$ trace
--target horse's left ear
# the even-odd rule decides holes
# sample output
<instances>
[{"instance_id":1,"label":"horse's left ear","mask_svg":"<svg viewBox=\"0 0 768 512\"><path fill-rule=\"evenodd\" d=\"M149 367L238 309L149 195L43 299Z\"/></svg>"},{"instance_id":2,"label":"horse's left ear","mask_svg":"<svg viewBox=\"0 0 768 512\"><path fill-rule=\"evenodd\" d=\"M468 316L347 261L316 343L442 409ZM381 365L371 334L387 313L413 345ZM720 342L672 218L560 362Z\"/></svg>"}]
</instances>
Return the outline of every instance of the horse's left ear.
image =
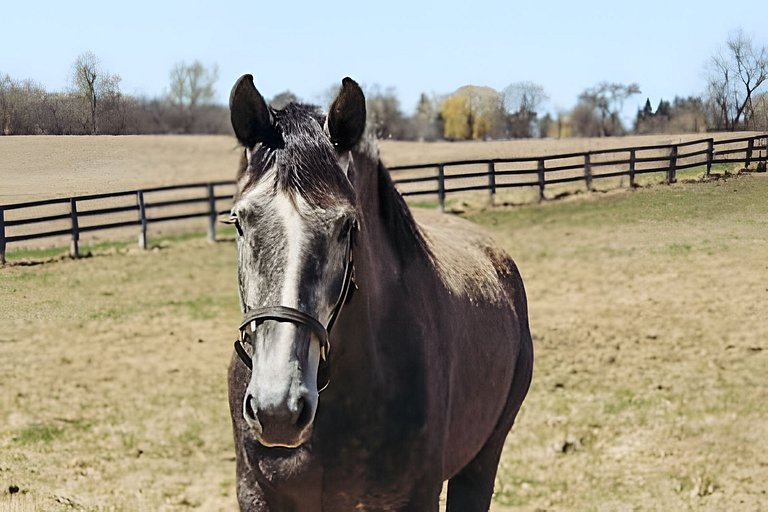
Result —
<instances>
[{"instance_id":1,"label":"horse's left ear","mask_svg":"<svg viewBox=\"0 0 768 512\"><path fill-rule=\"evenodd\" d=\"M366 120L366 107L364 94L358 84L352 78L347 77L342 80L342 88L330 107L327 120L327 125L331 143L340 151L349 150L357 144L364 132Z\"/></svg>"}]
</instances>

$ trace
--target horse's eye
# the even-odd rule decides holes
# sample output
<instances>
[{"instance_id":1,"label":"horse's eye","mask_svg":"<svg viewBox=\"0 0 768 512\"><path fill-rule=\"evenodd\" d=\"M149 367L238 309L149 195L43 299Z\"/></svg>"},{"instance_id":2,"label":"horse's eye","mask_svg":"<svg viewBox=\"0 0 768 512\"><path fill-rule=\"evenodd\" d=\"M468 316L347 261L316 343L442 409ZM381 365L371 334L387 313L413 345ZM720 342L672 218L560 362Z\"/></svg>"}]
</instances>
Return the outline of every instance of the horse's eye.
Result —
<instances>
[{"instance_id":1,"label":"horse's eye","mask_svg":"<svg viewBox=\"0 0 768 512\"><path fill-rule=\"evenodd\" d=\"M350 231L352 227L352 221L348 219L349 220L346 220L339 233L338 241L340 242L344 240L346 238Z\"/></svg>"}]
</instances>

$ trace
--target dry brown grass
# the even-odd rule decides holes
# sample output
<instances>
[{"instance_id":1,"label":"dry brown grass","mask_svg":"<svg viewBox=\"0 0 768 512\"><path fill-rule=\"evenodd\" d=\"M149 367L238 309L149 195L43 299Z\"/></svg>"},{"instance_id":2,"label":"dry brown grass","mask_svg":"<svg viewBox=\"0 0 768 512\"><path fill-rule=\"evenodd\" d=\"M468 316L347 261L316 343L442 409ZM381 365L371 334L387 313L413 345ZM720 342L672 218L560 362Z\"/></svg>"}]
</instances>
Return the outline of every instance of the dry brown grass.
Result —
<instances>
[{"instance_id":1,"label":"dry brown grass","mask_svg":"<svg viewBox=\"0 0 768 512\"><path fill-rule=\"evenodd\" d=\"M689 183L519 207L472 210L467 216L490 229L517 261L526 282L536 354L533 386L502 457L494 511L655 510L764 510L768 501L768 457L764 448L768 427L764 380L768 366L768 322L765 318L768 266L768 176L756 175L705 184ZM234 467L225 379L238 313L232 244L168 239L150 251L140 252L131 245L97 249L93 258L79 261L60 259L40 265L16 264L0 269L0 511L57 510L234 510ZM236 159L226 138L203 138L225 163L223 172L230 176ZM81 165L74 150L68 160L85 184L96 178L101 164ZM194 138L165 139L170 161ZM178 181L187 181L193 158L165 166L179 170ZM107 190L147 185L140 181L101 184ZM8 139L55 149L53 142L0 138L0 151ZM214 157L209 170L193 179L219 179ZM85 138L96 144L123 143L131 138ZM7 191L7 161L0 164L0 187ZM146 170L123 153L123 169ZM381 153L397 150L402 158L415 157L385 141ZM44 175L48 161L38 155L29 157ZM110 169L118 169L120 150L113 146ZM450 155L425 152L412 146L427 161ZM82 185L59 177L72 192ZM51 186L54 174L38 182Z\"/></svg>"}]
</instances>

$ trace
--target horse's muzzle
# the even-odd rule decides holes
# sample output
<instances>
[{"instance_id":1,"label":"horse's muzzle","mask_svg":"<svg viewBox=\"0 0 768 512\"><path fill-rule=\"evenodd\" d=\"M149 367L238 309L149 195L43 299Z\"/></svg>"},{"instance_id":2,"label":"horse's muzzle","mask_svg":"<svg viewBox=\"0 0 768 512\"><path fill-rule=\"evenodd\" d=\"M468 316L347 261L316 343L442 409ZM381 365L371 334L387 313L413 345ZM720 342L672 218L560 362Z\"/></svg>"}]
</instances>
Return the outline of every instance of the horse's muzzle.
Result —
<instances>
[{"instance_id":1,"label":"horse's muzzle","mask_svg":"<svg viewBox=\"0 0 768 512\"><path fill-rule=\"evenodd\" d=\"M305 442L311 432L311 424L314 418L314 409L312 402L301 396L296 400L277 405L260 406L251 394L246 394L243 406L244 418L253 431L256 438L262 445L269 447L275 447L296 448Z\"/></svg>"}]
</instances>

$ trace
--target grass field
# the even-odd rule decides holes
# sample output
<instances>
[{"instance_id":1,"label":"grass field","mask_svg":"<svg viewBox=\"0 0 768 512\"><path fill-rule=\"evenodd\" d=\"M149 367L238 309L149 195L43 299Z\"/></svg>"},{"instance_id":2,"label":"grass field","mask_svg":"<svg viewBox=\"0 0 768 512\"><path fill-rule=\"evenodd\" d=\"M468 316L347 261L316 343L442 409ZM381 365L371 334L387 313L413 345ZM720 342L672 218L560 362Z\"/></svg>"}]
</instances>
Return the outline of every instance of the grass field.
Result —
<instances>
[{"instance_id":1,"label":"grass field","mask_svg":"<svg viewBox=\"0 0 768 512\"><path fill-rule=\"evenodd\" d=\"M748 175L709 183L684 183L512 208L471 209L464 215L489 229L517 261L526 282L536 354L532 389L510 437L501 463L494 511L761 510L768 508L768 415L765 377L768 370L768 235L768 176ZM0 271L0 510L234 510L234 460L226 398L226 369L238 320L233 246L228 240L213 244L186 236L159 240L153 249L142 253L131 244L106 244L93 248L93 257L77 261L57 258L43 264L16 262Z\"/></svg>"}]
</instances>

